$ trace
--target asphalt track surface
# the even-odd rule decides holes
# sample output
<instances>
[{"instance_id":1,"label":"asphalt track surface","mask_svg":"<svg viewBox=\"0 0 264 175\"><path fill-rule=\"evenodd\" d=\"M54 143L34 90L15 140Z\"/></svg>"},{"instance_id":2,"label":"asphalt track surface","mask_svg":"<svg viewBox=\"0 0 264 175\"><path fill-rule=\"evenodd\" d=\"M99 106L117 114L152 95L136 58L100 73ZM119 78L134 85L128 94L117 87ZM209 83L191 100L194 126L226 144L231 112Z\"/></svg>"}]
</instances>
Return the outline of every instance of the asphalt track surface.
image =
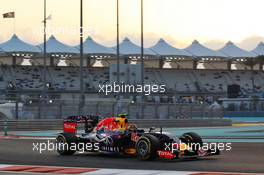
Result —
<instances>
[{"instance_id":1,"label":"asphalt track surface","mask_svg":"<svg viewBox=\"0 0 264 175\"><path fill-rule=\"evenodd\" d=\"M151 170L165 170L188 171L202 171L233 172L256 173L264 173L264 143L232 143L232 150L224 152L218 156L205 158L201 158L194 160L189 160L171 161L165 160L145 161L141 161L131 157L126 157L118 155L90 154L76 154L72 156L59 156L56 151L48 151L41 154L39 152L33 151L33 142L45 142L45 140L24 140L0 139L0 164L34 165L53 166L60 166L96 168L138 169Z\"/></svg>"}]
</instances>

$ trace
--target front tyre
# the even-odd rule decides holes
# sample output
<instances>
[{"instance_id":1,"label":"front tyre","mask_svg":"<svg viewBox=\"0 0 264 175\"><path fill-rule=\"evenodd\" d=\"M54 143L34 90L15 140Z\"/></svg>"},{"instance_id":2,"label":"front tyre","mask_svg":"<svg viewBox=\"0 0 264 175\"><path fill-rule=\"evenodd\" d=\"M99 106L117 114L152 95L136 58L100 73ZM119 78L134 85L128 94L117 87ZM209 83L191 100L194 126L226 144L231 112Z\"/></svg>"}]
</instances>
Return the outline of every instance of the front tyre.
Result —
<instances>
[{"instance_id":1,"label":"front tyre","mask_svg":"<svg viewBox=\"0 0 264 175\"><path fill-rule=\"evenodd\" d=\"M203 142L201 137L196 133L192 132L187 132L189 133L184 133L180 138L181 141L189 146L191 146L192 150L196 153L198 153L198 150L203 146Z\"/></svg>"},{"instance_id":2,"label":"front tyre","mask_svg":"<svg viewBox=\"0 0 264 175\"><path fill-rule=\"evenodd\" d=\"M77 144L77 138L74 134L68 133L60 133L57 137L56 139L57 151L60 155L72 155L78 150L72 150L71 147L72 144Z\"/></svg>"},{"instance_id":3,"label":"front tyre","mask_svg":"<svg viewBox=\"0 0 264 175\"><path fill-rule=\"evenodd\" d=\"M157 151L159 147L159 142L158 138L152 135L142 135L138 140L136 144L136 149L137 157L141 160L154 160L157 156Z\"/></svg>"}]
</instances>

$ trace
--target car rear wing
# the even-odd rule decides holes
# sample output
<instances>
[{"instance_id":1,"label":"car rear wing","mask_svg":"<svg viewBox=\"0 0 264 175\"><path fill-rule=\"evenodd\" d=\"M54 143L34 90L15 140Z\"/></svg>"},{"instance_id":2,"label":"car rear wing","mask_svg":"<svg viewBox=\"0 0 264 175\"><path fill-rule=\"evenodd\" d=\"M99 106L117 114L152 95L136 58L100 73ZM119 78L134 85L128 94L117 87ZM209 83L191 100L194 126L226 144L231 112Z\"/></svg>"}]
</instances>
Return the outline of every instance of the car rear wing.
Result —
<instances>
[{"instance_id":1,"label":"car rear wing","mask_svg":"<svg viewBox=\"0 0 264 175\"><path fill-rule=\"evenodd\" d=\"M84 127L85 133L88 133L92 131L93 129L97 124L99 120L99 116L91 115L81 115L79 116L70 116L64 119L63 122L63 128L65 133L72 133L76 134L77 132L77 128L78 124L84 124Z\"/></svg>"}]
</instances>

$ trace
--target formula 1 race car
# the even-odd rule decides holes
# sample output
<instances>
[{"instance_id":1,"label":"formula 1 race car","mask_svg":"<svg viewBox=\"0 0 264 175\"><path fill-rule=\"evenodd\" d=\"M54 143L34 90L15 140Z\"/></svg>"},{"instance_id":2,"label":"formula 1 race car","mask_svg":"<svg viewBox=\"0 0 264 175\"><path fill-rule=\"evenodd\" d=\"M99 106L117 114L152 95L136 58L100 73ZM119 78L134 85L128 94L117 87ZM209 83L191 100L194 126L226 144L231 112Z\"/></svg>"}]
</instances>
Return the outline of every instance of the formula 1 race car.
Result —
<instances>
[{"instance_id":1,"label":"formula 1 race car","mask_svg":"<svg viewBox=\"0 0 264 175\"><path fill-rule=\"evenodd\" d=\"M174 136L168 133L163 132L162 128L157 132L155 128L151 128L147 131L137 128L137 126L133 124L129 124L125 114L122 114L117 117L106 118L99 121L99 116L72 116L64 119L64 132L59 134L56 139L56 142L58 146L57 152L61 155L71 155L81 149L88 152L119 153L120 154L131 155L137 157L141 160L152 160L157 158L168 159L195 158L216 155L220 154L220 151L216 148L213 152L212 148L204 150L202 138L197 134L193 132L186 133L179 137ZM79 135L77 132L77 124L84 124L85 131ZM78 146L72 146L74 145L80 145Z\"/></svg>"}]
</instances>

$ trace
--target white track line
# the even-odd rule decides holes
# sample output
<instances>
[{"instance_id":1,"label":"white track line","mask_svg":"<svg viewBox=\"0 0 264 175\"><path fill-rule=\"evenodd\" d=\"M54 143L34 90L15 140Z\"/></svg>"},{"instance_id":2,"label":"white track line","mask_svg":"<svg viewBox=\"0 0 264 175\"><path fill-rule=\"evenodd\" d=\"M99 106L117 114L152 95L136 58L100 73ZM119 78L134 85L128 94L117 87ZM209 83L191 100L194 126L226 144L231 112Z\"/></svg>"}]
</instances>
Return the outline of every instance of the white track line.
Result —
<instances>
[{"instance_id":1,"label":"white track line","mask_svg":"<svg viewBox=\"0 0 264 175\"><path fill-rule=\"evenodd\" d=\"M81 174L90 175L189 175L197 172L173 171L162 171L156 170L158 171L152 170L131 170L113 169L100 169L98 170L93 172L83 173Z\"/></svg>"}]
</instances>

